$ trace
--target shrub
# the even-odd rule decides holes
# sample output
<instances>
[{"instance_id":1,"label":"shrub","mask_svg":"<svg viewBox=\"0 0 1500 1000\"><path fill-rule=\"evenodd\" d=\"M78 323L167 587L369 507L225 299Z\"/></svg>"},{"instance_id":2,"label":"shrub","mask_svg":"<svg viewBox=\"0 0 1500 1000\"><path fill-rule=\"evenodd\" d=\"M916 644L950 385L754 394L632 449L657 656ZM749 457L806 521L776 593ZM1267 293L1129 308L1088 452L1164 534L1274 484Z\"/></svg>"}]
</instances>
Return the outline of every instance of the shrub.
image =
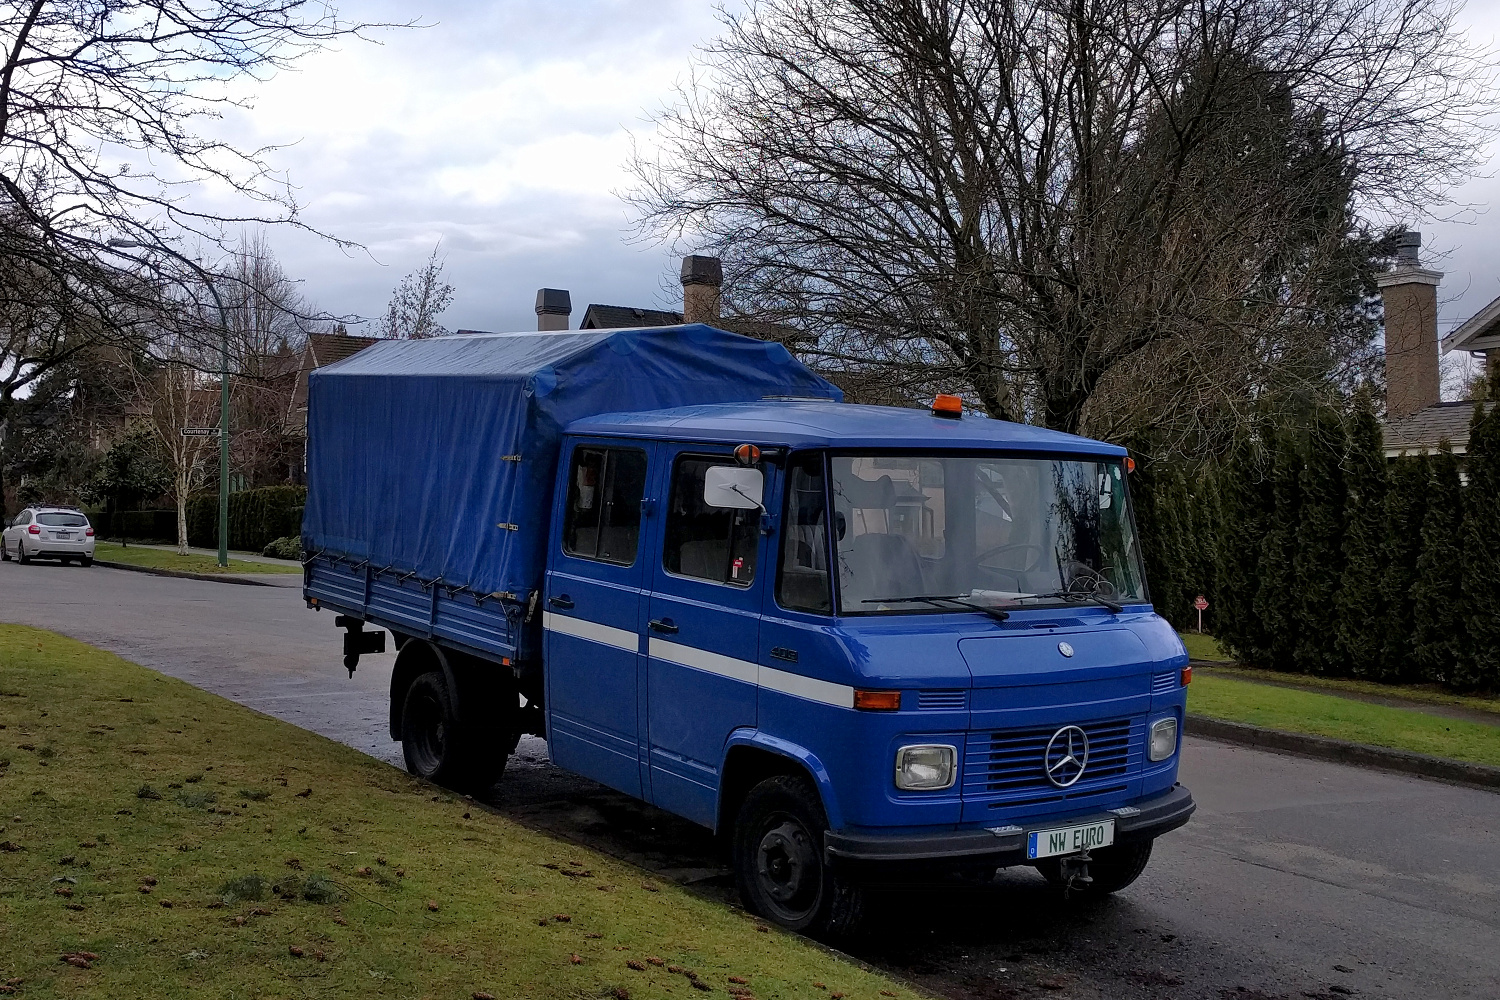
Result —
<instances>
[{"instance_id":1,"label":"shrub","mask_svg":"<svg viewBox=\"0 0 1500 1000\"><path fill-rule=\"evenodd\" d=\"M261 551L274 540L300 534L303 508L306 502L306 488L302 486L282 485L247 490L232 494L229 498L229 547L240 550ZM188 518L190 544L211 548L218 545L218 498L216 494L201 494L189 502Z\"/></svg>"},{"instance_id":2,"label":"shrub","mask_svg":"<svg viewBox=\"0 0 1500 1000\"><path fill-rule=\"evenodd\" d=\"M272 540L262 551L262 555L269 557L293 560L299 560L303 557L300 536L290 535Z\"/></svg>"}]
</instances>

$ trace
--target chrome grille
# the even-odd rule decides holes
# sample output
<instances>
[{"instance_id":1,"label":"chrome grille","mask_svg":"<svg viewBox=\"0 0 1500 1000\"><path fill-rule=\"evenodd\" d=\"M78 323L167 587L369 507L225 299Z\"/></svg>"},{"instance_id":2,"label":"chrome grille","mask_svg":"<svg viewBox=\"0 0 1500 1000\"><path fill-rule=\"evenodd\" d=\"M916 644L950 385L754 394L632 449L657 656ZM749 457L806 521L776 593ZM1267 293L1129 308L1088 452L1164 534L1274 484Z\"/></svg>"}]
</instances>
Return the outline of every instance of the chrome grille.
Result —
<instances>
[{"instance_id":1,"label":"chrome grille","mask_svg":"<svg viewBox=\"0 0 1500 1000\"><path fill-rule=\"evenodd\" d=\"M1080 781L1066 789L1055 788L1046 778L1043 763L1047 743L1063 724L1012 730L970 732L966 738L963 789L965 798L994 799L993 805L1013 805L1084 796L1118 789L1124 776L1139 771L1144 756L1145 720L1128 718L1078 724L1089 737L1089 761Z\"/></svg>"},{"instance_id":2,"label":"chrome grille","mask_svg":"<svg viewBox=\"0 0 1500 1000\"><path fill-rule=\"evenodd\" d=\"M963 710L966 705L966 691L962 689L936 689L918 691L918 710Z\"/></svg>"}]
</instances>

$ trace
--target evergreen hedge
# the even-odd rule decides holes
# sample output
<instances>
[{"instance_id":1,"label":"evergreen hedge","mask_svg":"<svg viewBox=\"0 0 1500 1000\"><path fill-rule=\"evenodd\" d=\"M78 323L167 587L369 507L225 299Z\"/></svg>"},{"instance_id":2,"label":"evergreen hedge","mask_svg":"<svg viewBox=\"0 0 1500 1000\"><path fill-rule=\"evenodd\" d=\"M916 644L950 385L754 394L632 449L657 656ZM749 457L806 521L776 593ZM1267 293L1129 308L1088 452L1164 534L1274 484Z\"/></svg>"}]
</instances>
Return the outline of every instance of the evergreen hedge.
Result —
<instances>
[{"instance_id":1,"label":"evergreen hedge","mask_svg":"<svg viewBox=\"0 0 1500 1000\"><path fill-rule=\"evenodd\" d=\"M303 509L306 502L306 486L282 485L247 490L231 494L229 498L229 548L259 552L276 539L288 536L300 536ZM218 546L218 494L203 494L191 498L188 507L188 532L190 545L211 548Z\"/></svg>"},{"instance_id":2,"label":"evergreen hedge","mask_svg":"<svg viewBox=\"0 0 1500 1000\"><path fill-rule=\"evenodd\" d=\"M1458 690L1500 691L1500 616L1492 607L1500 589L1500 403L1475 407L1467 453L1461 461L1445 443L1437 454L1386 458L1372 398L1360 392L1347 408L1315 407L1298 426L1262 426L1211 467L1147 460L1142 446L1132 489L1153 604L1177 629L1196 627L1192 599L1202 592L1211 602L1204 625L1232 655L1245 662L1274 669L1402 683L1433 682Z\"/></svg>"}]
</instances>

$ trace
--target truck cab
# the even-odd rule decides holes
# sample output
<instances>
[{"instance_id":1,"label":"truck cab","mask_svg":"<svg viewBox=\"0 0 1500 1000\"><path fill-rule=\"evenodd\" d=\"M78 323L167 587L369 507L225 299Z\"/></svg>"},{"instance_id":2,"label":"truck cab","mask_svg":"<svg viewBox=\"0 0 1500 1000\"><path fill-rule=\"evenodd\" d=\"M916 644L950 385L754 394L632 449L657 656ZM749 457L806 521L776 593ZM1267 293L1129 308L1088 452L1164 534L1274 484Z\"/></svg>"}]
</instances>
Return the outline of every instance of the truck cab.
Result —
<instances>
[{"instance_id":1,"label":"truck cab","mask_svg":"<svg viewBox=\"0 0 1500 1000\"><path fill-rule=\"evenodd\" d=\"M562 441L543 599L546 733L553 762L726 834L746 903L789 927L803 928L837 919L840 878L922 868L1032 865L1080 890L1114 891L1140 874L1154 837L1187 821L1193 798L1176 782L1188 657L1173 630L1150 608L1130 502L1124 449L1080 438L970 415L817 402L763 401L593 416L570 423Z\"/></svg>"}]
</instances>

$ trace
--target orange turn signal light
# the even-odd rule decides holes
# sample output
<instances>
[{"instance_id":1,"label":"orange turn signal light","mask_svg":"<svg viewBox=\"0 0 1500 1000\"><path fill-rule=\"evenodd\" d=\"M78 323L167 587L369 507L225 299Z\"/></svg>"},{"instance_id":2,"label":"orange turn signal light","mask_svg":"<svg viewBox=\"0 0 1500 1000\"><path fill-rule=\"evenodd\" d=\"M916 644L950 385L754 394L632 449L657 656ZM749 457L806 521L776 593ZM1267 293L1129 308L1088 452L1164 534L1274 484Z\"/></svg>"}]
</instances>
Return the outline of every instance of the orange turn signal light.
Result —
<instances>
[{"instance_id":1,"label":"orange turn signal light","mask_svg":"<svg viewBox=\"0 0 1500 1000\"><path fill-rule=\"evenodd\" d=\"M1131 457L1127 456L1125 460L1126 468L1127 473L1134 473L1136 466L1136 461Z\"/></svg>"},{"instance_id":2,"label":"orange turn signal light","mask_svg":"<svg viewBox=\"0 0 1500 1000\"><path fill-rule=\"evenodd\" d=\"M950 394L939 394L934 397L931 407L932 415L948 418L961 418L963 406L962 400L959 396Z\"/></svg>"},{"instance_id":3,"label":"orange turn signal light","mask_svg":"<svg viewBox=\"0 0 1500 1000\"><path fill-rule=\"evenodd\" d=\"M854 694L854 705L855 709L879 711L893 711L900 709L901 691L887 691L863 690L855 689Z\"/></svg>"},{"instance_id":4,"label":"orange turn signal light","mask_svg":"<svg viewBox=\"0 0 1500 1000\"><path fill-rule=\"evenodd\" d=\"M1190 685L1192 678L1193 668L1190 666L1181 669L1181 683L1183 687Z\"/></svg>"},{"instance_id":5,"label":"orange turn signal light","mask_svg":"<svg viewBox=\"0 0 1500 1000\"><path fill-rule=\"evenodd\" d=\"M733 453L737 463L743 466L753 466L761 460L761 450L758 446L746 443L737 446Z\"/></svg>"}]
</instances>

